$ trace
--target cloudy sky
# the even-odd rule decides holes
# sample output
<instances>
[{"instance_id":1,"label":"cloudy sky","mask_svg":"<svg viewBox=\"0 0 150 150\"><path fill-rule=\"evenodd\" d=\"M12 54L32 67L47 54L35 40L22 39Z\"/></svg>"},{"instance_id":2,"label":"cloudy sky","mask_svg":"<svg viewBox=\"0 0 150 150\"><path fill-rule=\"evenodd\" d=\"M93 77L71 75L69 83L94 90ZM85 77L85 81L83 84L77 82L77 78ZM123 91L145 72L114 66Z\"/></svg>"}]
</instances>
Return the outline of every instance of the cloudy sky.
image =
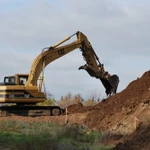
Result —
<instances>
[{"instance_id":1,"label":"cloudy sky","mask_svg":"<svg viewBox=\"0 0 150 150\"><path fill-rule=\"evenodd\" d=\"M2 81L4 76L19 73L29 73L32 62L37 55L41 53L41 51L44 47L51 46L68 36L71 35L77 31L83 32L88 38L100 59L101 63L104 63L106 70L111 74L117 74L120 79L118 90L118 92L122 91L132 81L142 76L142 74L150 69L150 41L149 43L150 35L150 1L146 0L98 0L32 0L28 1L24 0L0 0L0 71L0 80ZM47 91L51 93L56 99L60 99L60 97L70 92L74 94L80 93L85 98L90 94L88 93L96 92L100 95L105 95L104 88L99 80L91 77L83 70L78 71L78 67L85 64L80 52L78 49L65 56L49 64L45 71L45 84Z\"/></svg>"}]
</instances>

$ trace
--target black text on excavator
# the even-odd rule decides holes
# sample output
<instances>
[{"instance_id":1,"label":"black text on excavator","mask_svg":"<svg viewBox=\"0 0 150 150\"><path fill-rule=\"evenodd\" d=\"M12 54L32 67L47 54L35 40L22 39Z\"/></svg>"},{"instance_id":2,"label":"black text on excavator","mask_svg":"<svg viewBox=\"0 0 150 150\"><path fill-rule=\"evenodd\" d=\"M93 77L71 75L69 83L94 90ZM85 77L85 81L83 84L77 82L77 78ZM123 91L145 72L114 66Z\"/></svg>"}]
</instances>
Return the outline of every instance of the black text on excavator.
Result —
<instances>
[{"instance_id":1,"label":"black text on excavator","mask_svg":"<svg viewBox=\"0 0 150 150\"><path fill-rule=\"evenodd\" d=\"M45 48L40 55L36 57L32 64L31 69L29 74L17 74L12 76L8 76L4 77L4 82L0 84L0 103L15 103L19 105L31 104L35 104L39 102L42 102L46 100L46 95L41 91L42 87L43 79L42 72L46 66L52 62L53 61L59 58L76 49L80 49L84 58L86 62L86 64L78 68L80 69L84 69L88 72L90 76L94 77L100 80L105 88L105 91L107 95L115 94L116 93L119 81L119 77L116 75L111 75L107 72L105 70L103 64L101 64L98 57L92 47L86 36L81 32L79 32L79 31L74 34L66 38L60 42L53 46ZM70 39L73 35L77 35L77 39L69 44L64 45L60 45ZM34 109L30 107L29 109ZM52 108L47 108L48 109L52 110L50 109Z\"/></svg>"}]
</instances>

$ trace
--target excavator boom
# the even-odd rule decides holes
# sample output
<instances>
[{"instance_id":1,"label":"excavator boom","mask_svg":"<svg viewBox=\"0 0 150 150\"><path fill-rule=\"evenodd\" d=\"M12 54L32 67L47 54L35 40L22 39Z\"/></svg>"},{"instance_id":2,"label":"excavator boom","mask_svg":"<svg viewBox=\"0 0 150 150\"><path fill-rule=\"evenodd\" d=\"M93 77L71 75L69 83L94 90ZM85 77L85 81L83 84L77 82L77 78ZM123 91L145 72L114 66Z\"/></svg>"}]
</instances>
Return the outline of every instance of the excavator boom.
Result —
<instances>
[{"instance_id":1,"label":"excavator boom","mask_svg":"<svg viewBox=\"0 0 150 150\"><path fill-rule=\"evenodd\" d=\"M106 90L105 91L107 95L115 94L116 92L119 81L119 77L116 75L112 75L112 76L107 72L104 69L103 63L102 65L99 60L99 59L91 45L87 38L83 33L78 31L74 34L68 37L56 44L50 47L45 48L42 52L34 61L32 65L28 80L26 86L35 86L37 83L37 81L42 71L48 64L57 59L65 55L74 50L79 48L81 51L85 61L86 61L86 64L83 66L79 67L79 71L81 69L85 69L89 74L91 76L101 80L102 83ZM70 44L66 44L62 46L61 45L67 41L70 40L71 37L75 36L76 34L77 39L71 43Z\"/></svg>"}]
</instances>

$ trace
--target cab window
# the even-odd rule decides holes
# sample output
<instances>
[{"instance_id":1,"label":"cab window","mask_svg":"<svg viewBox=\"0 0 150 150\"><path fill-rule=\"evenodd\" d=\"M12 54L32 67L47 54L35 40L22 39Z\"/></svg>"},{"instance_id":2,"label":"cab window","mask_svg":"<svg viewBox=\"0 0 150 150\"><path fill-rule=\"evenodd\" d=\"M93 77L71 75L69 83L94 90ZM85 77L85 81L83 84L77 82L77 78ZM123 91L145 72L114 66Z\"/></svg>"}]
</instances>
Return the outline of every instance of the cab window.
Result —
<instances>
[{"instance_id":1,"label":"cab window","mask_svg":"<svg viewBox=\"0 0 150 150\"><path fill-rule=\"evenodd\" d=\"M27 81L27 77L19 77L19 84L21 85L25 85Z\"/></svg>"},{"instance_id":2,"label":"cab window","mask_svg":"<svg viewBox=\"0 0 150 150\"><path fill-rule=\"evenodd\" d=\"M4 82L5 83L15 84L15 77L5 77Z\"/></svg>"}]
</instances>

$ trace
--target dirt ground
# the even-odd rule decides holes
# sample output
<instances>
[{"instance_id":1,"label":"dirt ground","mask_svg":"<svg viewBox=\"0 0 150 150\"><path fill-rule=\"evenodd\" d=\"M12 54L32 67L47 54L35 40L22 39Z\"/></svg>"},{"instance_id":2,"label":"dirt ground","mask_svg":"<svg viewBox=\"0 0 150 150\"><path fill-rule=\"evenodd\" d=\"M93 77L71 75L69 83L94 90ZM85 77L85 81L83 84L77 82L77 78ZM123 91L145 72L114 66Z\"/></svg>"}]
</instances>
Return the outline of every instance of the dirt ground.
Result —
<instances>
[{"instance_id":1,"label":"dirt ground","mask_svg":"<svg viewBox=\"0 0 150 150\"><path fill-rule=\"evenodd\" d=\"M50 122L62 124L68 123L69 124L75 124L77 123L88 127L92 130L97 130L109 133L110 137L106 144L115 144L116 146L113 150L150 150L150 71L146 71L142 77L138 78L132 82L121 92L115 95L103 100L94 106L86 107L78 104L69 106L67 109L69 113L68 115L45 117L16 117L16 116L0 118L0 120L20 120L33 122L34 121ZM117 134L119 136L113 136Z\"/></svg>"}]
</instances>

